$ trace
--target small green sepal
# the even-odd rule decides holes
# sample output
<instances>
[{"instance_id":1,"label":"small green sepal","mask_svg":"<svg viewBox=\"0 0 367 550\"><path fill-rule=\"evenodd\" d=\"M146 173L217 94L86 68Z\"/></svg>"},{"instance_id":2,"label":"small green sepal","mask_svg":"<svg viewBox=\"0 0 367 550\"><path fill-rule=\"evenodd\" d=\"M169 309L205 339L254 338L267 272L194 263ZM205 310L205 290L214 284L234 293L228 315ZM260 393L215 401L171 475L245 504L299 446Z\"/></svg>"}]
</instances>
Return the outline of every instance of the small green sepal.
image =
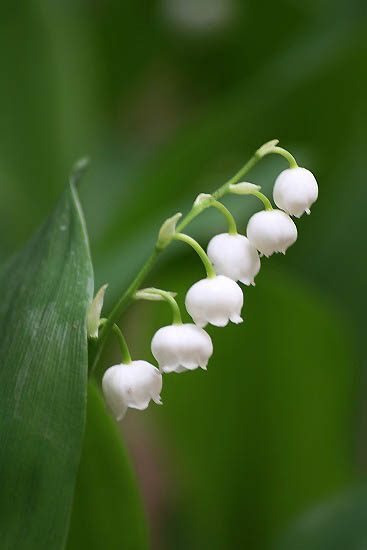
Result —
<instances>
[{"instance_id":1,"label":"small green sepal","mask_svg":"<svg viewBox=\"0 0 367 550\"><path fill-rule=\"evenodd\" d=\"M104 295L108 285L107 283L100 288L88 309L87 316L87 332L88 338L97 339L98 337L98 331L100 324L100 318L104 300Z\"/></svg>"},{"instance_id":2,"label":"small green sepal","mask_svg":"<svg viewBox=\"0 0 367 550\"><path fill-rule=\"evenodd\" d=\"M278 146L279 141L278 139L274 139L269 141L264 144L256 151L255 155L260 159L264 157L266 155L273 151L274 147Z\"/></svg>"},{"instance_id":3,"label":"small green sepal","mask_svg":"<svg viewBox=\"0 0 367 550\"><path fill-rule=\"evenodd\" d=\"M232 193L242 195L247 195L255 193L253 192L258 192L261 188L261 186L247 182L241 182L237 184L231 184L229 185L229 189L230 193Z\"/></svg>"},{"instance_id":4,"label":"small green sepal","mask_svg":"<svg viewBox=\"0 0 367 550\"><path fill-rule=\"evenodd\" d=\"M200 193L195 200L193 204L195 206L193 207L198 206L204 202L205 201L209 201L207 200L212 199L212 195L210 194L204 193Z\"/></svg>"},{"instance_id":5,"label":"small green sepal","mask_svg":"<svg viewBox=\"0 0 367 550\"><path fill-rule=\"evenodd\" d=\"M182 217L182 213L178 213L173 216L169 218L163 223L159 232L157 243L157 249L162 249L166 247L170 243L174 237L176 232L176 227L178 220Z\"/></svg>"}]
</instances>

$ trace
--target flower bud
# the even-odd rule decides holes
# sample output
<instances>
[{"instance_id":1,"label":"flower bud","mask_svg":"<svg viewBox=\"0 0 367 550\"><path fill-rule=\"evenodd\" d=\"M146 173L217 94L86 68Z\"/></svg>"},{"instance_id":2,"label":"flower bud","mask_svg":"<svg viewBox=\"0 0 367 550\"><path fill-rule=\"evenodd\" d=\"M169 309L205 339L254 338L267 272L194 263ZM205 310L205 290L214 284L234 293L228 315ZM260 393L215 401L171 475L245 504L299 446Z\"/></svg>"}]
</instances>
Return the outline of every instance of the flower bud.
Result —
<instances>
[{"instance_id":1,"label":"flower bud","mask_svg":"<svg viewBox=\"0 0 367 550\"><path fill-rule=\"evenodd\" d=\"M208 360L213 352L213 346L210 336L201 328L193 324L188 323L179 325L171 325L160 328L155 334L152 340L151 347L152 353L159 364L161 371L166 373L173 372L182 372L186 370L192 370L198 367L206 370Z\"/></svg>"},{"instance_id":2,"label":"flower bud","mask_svg":"<svg viewBox=\"0 0 367 550\"><path fill-rule=\"evenodd\" d=\"M240 281L247 285L254 284L254 278L260 270L260 261L258 253L254 245L243 235L223 233L212 238L208 246L207 253L218 275L224 275L235 281Z\"/></svg>"},{"instance_id":3,"label":"flower bud","mask_svg":"<svg viewBox=\"0 0 367 550\"><path fill-rule=\"evenodd\" d=\"M275 182L273 192L273 197L277 206L289 214L299 218L305 211L309 215L311 205L317 200L318 194L318 187L317 182L314 176L309 170L299 167L287 169L280 173Z\"/></svg>"},{"instance_id":4,"label":"flower bud","mask_svg":"<svg viewBox=\"0 0 367 550\"><path fill-rule=\"evenodd\" d=\"M265 210L258 212L251 217L247 226L247 235L249 240L257 249L260 252L266 256L270 256L275 252L281 252L285 254L286 249L293 244L297 238L297 229L291 218L285 212L275 209L273 210Z\"/></svg>"},{"instance_id":5,"label":"flower bud","mask_svg":"<svg viewBox=\"0 0 367 550\"><path fill-rule=\"evenodd\" d=\"M162 387L162 378L161 374L157 368L146 361L138 360L128 364L121 364L113 366L107 369L102 380L102 387L104 396L108 406L112 413L118 421L123 418L128 407L143 410L147 408L151 398L156 404L161 404L160 395Z\"/></svg>"},{"instance_id":6,"label":"flower bud","mask_svg":"<svg viewBox=\"0 0 367 550\"><path fill-rule=\"evenodd\" d=\"M212 195L210 194L204 193L200 193L196 198L194 202L194 206L198 206L209 199L212 199Z\"/></svg>"},{"instance_id":7,"label":"flower bud","mask_svg":"<svg viewBox=\"0 0 367 550\"><path fill-rule=\"evenodd\" d=\"M203 279L194 284L189 290L186 295L185 304L188 312L199 327L203 327L208 323L221 327L228 325L229 320L237 324L243 321L240 315L243 303L243 295L240 287L231 279L223 275L219 275L215 277Z\"/></svg>"}]
</instances>

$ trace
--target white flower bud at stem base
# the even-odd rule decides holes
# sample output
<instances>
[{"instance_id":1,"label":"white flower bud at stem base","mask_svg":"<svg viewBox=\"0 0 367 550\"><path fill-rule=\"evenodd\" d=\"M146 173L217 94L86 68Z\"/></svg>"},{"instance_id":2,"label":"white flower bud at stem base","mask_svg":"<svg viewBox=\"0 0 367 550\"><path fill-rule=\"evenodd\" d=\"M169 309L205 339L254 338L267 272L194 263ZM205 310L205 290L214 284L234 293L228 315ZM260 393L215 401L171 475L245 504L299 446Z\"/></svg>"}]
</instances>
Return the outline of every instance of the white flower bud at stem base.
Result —
<instances>
[{"instance_id":1,"label":"white flower bud at stem base","mask_svg":"<svg viewBox=\"0 0 367 550\"><path fill-rule=\"evenodd\" d=\"M275 182L273 192L274 201L277 206L289 214L299 218L305 212L309 215L311 205L318 199L318 185L314 176L309 170L299 167L287 169L280 173Z\"/></svg>"},{"instance_id":2,"label":"white flower bud at stem base","mask_svg":"<svg viewBox=\"0 0 367 550\"><path fill-rule=\"evenodd\" d=\"M152 353L159 364L161 370L166 373L173 372L182 372L186 370L192 370L198 367L206 370L208 360L213 352L213 346L210 336L201 328L193 324L170 325L160 328L155 334L152 340L151 347Z\"/></svg>"},{"instance_id":3,"label":"white flower bud at stem base","mask_svg":"<svg viewBox=\"0 0 367 550\"><path fill-rule=\"evenodd\" d=\"M151 399L157 404L161 404L160 394L162 387L162 378L161 374L157 368L144 360L133 361L129 364L121 364L113 366L107 369L102 380L102 387L104 396L108 406L112 413L118 421L122 419L129 407L134 409L143 410L147 408Z\"/></svg>"},{"instance_id":4,"label":"white flower bud at stem base","mask_svg":"<svg viewBox=\"0 0 367 550\"><path fill-rule=\"evenodd\" d=\"M221 327L228 325L229 320L237 324L243 321L240 315L243 304L243 294L241 289L238 284L231 279L223 275L219 275L215 277L203 279L194 284L189 290L186 295L185 304L188 312L199 327L203 327L208 323Z\"/></svg>"},{"instance_id":5,"label":"white flower bud at stem base","mask_svg":"<svg viewBox=\"0 0 367 550\"><path fill-rule=\"evenodd\" d=\"M254 278L258 273L260 269L260 261L258 253L255 247L245 236L237 234L233 235L227 233L223 233L212 238L208 246L207 253L218 275L224 275L235 281L240 281L247 285L254 285Z\"/></svg>"},{"instance_id":6,"label":"white flower bud at stem base","mask_svg":"<svg viewBox=\"0 0 367 550\"><path fill-rule=\"evenodd\" d=\"M249 240L257 249L260 252L266 256L270 256L276 252L281 252L285 254L287 248L293 244L297 238L297 229L291 218L285 212L275 209L273 210L265 210L258 212L251 217L247 226L247 235Z\"/></svg>"}]
</instances>

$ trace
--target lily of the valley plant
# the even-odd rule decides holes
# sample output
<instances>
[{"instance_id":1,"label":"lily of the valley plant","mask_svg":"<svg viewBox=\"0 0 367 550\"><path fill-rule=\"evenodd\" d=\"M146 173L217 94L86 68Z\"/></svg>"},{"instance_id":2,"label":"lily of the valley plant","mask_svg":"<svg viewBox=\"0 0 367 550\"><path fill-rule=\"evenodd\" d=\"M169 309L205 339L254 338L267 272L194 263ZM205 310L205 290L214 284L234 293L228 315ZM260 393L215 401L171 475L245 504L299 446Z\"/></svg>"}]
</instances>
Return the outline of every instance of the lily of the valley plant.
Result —
<instances>
[{"instance_id":1,"label":"lily of the valley plant","mask_svg":"<svg viewBox=\"0 0 367 550\"><path fill-rule=\"evenodd\" d=\"M122 360L120 364L108 368L104 374L102 382L103 393L108 406L117 420L121 420L129 407L141 410L148 408L150 400L161 405L162 374L174 372L178 373L199 368L205 369L214 350L211 338L204 329L208 323L222 328L231 322L238 324L242 322L243 292L239 284L254 285L254 280L260 269L260 256L268 257L277 252L284 252L297 240L297 228L291 216L299 217L305 212L309 215L311 206L318 198L318 186L315 178L309 170L299 167L291 154L277 145L279 141L273 140L260 147L240 171L212 194L202 193L197 197L190 212L182 220L180 212L166 220L161 227L154 251L107 318L101 317L106 284L99 290L89 309L88 318L88 333L91 343L91 369L95 366L110 333L115 331L120 343ZM186 293L185 306L194 323L182 323L181 314L173 293L157 288L140 289L143 280L162 251L178 239L190 245L202 260L206 273L205 277L194 284ZM158 329L151 342L152 353L158 364L158 368L143 359L132 360L125 340L116 322L120 315L132 301L137 299L150 300L165 300L172 307L172 324ZM274 184L273 197L277 209L273 208L269 199L260 192L260 186L241 180L259 160L271 153L282 155L289 162L289 168L280 173ZM209 243L206 253L199 243L182 231L195 217L209 207L213 207L221 211L228 221L228 232L214 236ZM246 235L238 234L236 223L230 211L218 200L228 193L243 195L254 195L262 201L264 209L254 214L248 221Z\"/></svg>"}]
</instances>

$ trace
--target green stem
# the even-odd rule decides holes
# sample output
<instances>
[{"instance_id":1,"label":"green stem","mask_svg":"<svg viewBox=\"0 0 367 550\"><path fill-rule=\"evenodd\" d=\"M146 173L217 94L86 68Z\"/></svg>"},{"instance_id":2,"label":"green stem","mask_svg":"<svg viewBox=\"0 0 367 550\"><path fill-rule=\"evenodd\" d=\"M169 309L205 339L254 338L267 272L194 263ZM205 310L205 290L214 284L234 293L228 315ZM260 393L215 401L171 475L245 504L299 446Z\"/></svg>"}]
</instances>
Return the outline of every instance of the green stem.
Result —
<instances>
[{"instance_id":1,"label":"green stem","mask_svg":"<svg viewBox=\"0 0 367 550\"><path fill-rule=\"evenodd\" d=\"M212 279L217 276L213 266L207 255L205 251L199 244L197 241L188 235L185 235L185 233L176 233L173 238L178 241L182 241L190 245L195 251L198 255L201 261L203 262L208 279Z\"/></svg>"},{"instance_id":2,"label":"green stem","mask_svg":"<svg viewBox=\"0 0 367 550\"><path fill-rule=\"evenodd\" d=\"M207 201L203 201L198 205L193 207L189 213L188 213L177 227L177 231L180 232L200 213L211 205L210 202L211 198L216 200L220 198L229 192L229 185L237 183L254 167L261 158L255 153L243 167L230 179L215 191Z\"/></svg>"},{"instance_id":3,"label":"green stem","mask_svg":"<svg viewBox=\"0 0 367 550\"><path fill-rule=\"evenodd\" d=\"M122 359L122 363L125 364L131 364L132 362L129 350L125 339L120 329L117 324L114 323L112 326L112 330L116 335L118 337L121 353ZM107 319L101 319L99 325L101 327L105 325L107 323Z\"/></svg>"},{"instance_id":4,"label":"green stem","mask_svg":"<svg viewBox=\"0 0 367 550\"><path fill-rule=\"evenodd\" d=\"M168 292L161 289L153 288L148 288L143 290L152 294L156 294L163 297L166 302L171 306L173 317L172 324L177 325L182 324L181 312L177 303L173 296Z\"/></svg>"},{"instance_id":5,"label":"green stem","mask_svg":"<svg viewBox=\"0 0 367 550\"><path fill-rule=\"evenodd\" d=\"M227 218L228 224L228 233L231 235L238 235L236 223L234 218L230 211L221 203L219 201L213 200L212 199L210 206L212 206L218 209Z\"/></svg>"},{"instance_id":6,"label":"green stem","mask_svg":"<svg viewBox=\"0 0 367 550\"><path fill-rule=\"evenodd\" d=\"M263 203L265 207L265 210L269 211L274 209L273 208L272 205L269 199L262 193L258 191L255 191L250 194L253 195L260 199Z\"/></svg>"},{"instance_id":7,"label":"green stem","mask_svg":"<svg viewBox=\"0 0 367 550\"><path fill-rule=\"evenodd\" d=\"M144 264L136 276L121 297L111 312L101 332L97 342L90 341L88 350L89 366L89 372L93 371L101 357L103 350L110 332L115 322L130 303L135 293L157 260L162 250L156 247L154 251ZM229 192L229 185L238 183L259 161L262 157L255 153L243 167L230 179L226 182L213 193L211 197L217 200ZM177 231L182 231L201 211L210 206L210 202L203 201L200 205L194 206L177 227Z\"/></svg>"},{"instance_id":8,"label":"green stem","mask_svg":"<svg viewBox=\"0 0 367 550\"><path fill-rule=\"evenodd\" d=\"M190 245L196 252L198 254L204 265L208 278L212 278L216 277L216 273L213 266L204 250L195 239L185 234L181 233L176 233L174 237L175 240L179 240L184 242Z\"/></svg>"},{"instance_id":9,"label":"green stem","mask_svg":"<svg viewBox=\"0 0 367 550\"><path fill-rule=\"evenodd\" d=\"M155 248L151 255L144 264L141 269L121 297L111 312L104 325L101 331L100 336L96 344L91 343L88 350L89 362L89 371L92 372L100 359L109 333L112 329L112 326L126 308L132 299L133 296L153 266L162 250Z\"/></svg>"},{"instance_id":10,"label":"green stem","mask_svg":"<svg viewBox=\"0 0 367 550\"><path fill-rule=\"evenodd\" d=\"M285 149L277 146L274 146L273 148L269 150L266 154L272 154L270 153L278 154L282 156L289 162L290 168L294 168L298 167L298 165L295 159L291 153Z\"/></svg>"}]
</instances>

